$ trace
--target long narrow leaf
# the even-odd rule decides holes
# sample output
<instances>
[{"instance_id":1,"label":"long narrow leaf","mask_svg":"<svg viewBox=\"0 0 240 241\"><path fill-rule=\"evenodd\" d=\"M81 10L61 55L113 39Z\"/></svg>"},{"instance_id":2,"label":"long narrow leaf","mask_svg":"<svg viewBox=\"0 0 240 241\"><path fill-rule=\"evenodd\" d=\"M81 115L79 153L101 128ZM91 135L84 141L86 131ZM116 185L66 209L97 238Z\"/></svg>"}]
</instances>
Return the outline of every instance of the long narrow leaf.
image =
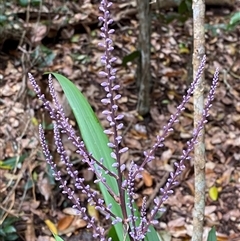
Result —
<instances>
[{"instance_id":1,"label":"long narrow leaf","mask_svg":"<svg viewBox=\"0 0 240 241\"><path fill-rule=\"evenodd\" d=\"M210 231L209 232L208 236L207 241L217 241L216 231L215 227L212 227Z\"/></svg>"},{"instance_id":2,"label":"long narrow leaf","mask_svg":"<svg viewBox=\"0 0 240 241\"><path fill-rule=\"evenodd\" d=\"M89 152L97 159L103 158L104 162L103 163L108 170L115 172L115 170L111 165L115 162L111 157L111 149L107 146L108 140L107 136L103 133L103 129L91 107L86 99L73 83L65 77L61 75L56 73L52 73L59 82L62 88L73 111L75 117L77 121L81 134L85 144ZM100 189L105 201L106 205L112 203L112 212L118 217L122 218L122 212L120 207L111 196L107 191L105 187L101 182L99 184ZM106 181L107 183L116 194L118 194L118 188L116 180L112 177L108 175L105 175ZM156 241L160 240L158 235L154 228L150 227L151 232L146 235L146 241ZM118 237L119 241L122 241L124 236L123 224L119 223L114 226ZM129 241L130 239L127 235L125 241ZM140 217L139 212L136 216Z\"/></svg>"}]
</instances>

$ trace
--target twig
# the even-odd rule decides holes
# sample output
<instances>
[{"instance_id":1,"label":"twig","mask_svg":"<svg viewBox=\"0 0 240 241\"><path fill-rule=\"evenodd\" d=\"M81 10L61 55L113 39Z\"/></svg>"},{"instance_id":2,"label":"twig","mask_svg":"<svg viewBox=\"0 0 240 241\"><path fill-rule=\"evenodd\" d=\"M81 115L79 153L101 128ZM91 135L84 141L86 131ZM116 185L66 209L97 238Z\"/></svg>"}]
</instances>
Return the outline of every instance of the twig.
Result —
<instances>
[{"instance_id":1,"label":"twig","mask_svg":"<svg viewBox=\"0 0 240 241\"><path fill-rule=\"evenodd\" d=\"M6 211L3 216L3 217L0 221L0 226L1 226L8 215L10 213L12 213L10 211L12 208L14 204L15 195L14 195L12 200L11 201L8 209L7 210L5 209L2 210L6 210Z\"/></svg>"}]
</instances>

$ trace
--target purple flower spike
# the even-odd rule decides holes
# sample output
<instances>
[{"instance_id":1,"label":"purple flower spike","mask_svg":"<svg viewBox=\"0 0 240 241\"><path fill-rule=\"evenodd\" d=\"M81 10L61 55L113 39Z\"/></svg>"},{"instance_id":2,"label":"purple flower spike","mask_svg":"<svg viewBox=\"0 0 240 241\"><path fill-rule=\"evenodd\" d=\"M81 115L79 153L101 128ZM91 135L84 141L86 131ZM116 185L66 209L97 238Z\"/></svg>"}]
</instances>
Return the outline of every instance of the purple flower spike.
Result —
<instances>
[{"instance_id":1,"label":"purple flower spike","mask_svg":"<svg viewBox=\"0 0 240 241\"><path fill-rule=\"evenodd\" d=\"M151 212L151 215L146 224L143 230L143 233L146 233L148 229L150 224L154 223L154 217L156 216L157 212L161 211L163 202L164 202L168 199L169 195L173 194L173 190L174 186L178 184L177 178L182 172L185 168L184 161L190 159L190 153L194 148L195 144L197 143L196 141L199 135L201 135L201 130L203 129L208 117L210 108L214 99L214 97L218 81L218 77L219 73L218 68L215 72L210 90L207 99L202 116L202 117L197 126L195 130L193 130L193 136L191 140L187 142L187 149L183 150L181 158L179 163L174 163L174 164L176 168L174 172L170 173L170 177L168 179L166 185L165 183L165 187L160 189L161 197L160 199L156 198L154 201L156 205ZM172 117L173 120L176 117ZM189 91L187 92L191 92L193 91Z\"/></svg>"},{"instance_id":2,"label":"purple flower spike","mask_svg":"<svg viewBox=\"0 0 240 241\"><path fill-rule=\"evenodd\" d=\"M121 210L122 208L124 219L127 219L127 216L125 200L125 191L126 190L122 189L123 181L122 171L123 169L120 160L121 154L127 151L128 147L120 148L120 145L122 138L118 133L123 127L123 123L120 121L123 119L123 115L117 112L118 108L117 102L121 99L121 95L117 92L121 86L117 83L116 70L113 66L117 58L111 55L114 49L113 42L110 36L114 33L114 29L110 29L110 25L114 22L110 15L109 8L111 7L112 3L106 0L102 0L99 8L103 15L98 20L104 24L100 29L101 31L100 35L104 41L98 45L103 48L105 52L101 57L101 61L105 67L105 71L100 71L100 76L104 78L102 85L107 95L100 101L109 108L105 110L104 109L103 113L109 123L110 128L104 131L105 134L113 136L113 142L109 142L108 145L112 149L111 156L115 161L112 167L116 168L118 177L117 180L119 191Z\"/></svg>"}]
</instances>

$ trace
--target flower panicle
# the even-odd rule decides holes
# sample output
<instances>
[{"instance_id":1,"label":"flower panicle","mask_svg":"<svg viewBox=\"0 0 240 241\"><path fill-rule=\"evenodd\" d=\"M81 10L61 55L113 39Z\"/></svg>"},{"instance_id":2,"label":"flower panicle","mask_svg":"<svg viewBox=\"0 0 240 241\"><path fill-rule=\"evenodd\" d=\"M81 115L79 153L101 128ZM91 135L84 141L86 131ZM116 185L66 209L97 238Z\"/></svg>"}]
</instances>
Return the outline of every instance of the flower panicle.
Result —
<instances>
[{"instance_id":1,"label":"flower panicle","mask_svg":"<svg viewBox=\"0 0 240 241\"><path fill-rule=\"evenodd\" d=\"M61 133L63 133L67 134L68 138L73 144L77 149L77 153L83 157L82 161L87 163L92 171L96 173L98 171L94 165L95 164L104 171L108 171L109 175L115 177L113 178L117 178L116 174L110 171L103 165L102 161L96 160L87 150L85 146L83 141L81 141L80 137L76 135L76 133L72 126L69 122L68 118L65 115L64 111L57 98L57 96L53 86L52 77L53 76L49 75L48 82L50 93L52 97L54 105L53 108L50 104L50 103L41 92L40 88L37 83L33 76L29 73L28 75L31 83L38 97L42 102L45 109L49 112L50 116L50 117L56 124Z\"/></svg>"},{"instance_id":2,"label":"flower panicle","mask_svg":"<svg viewBox=\"0 0 240 241\"><path fill-rule=\"evenodd\" d=\"M103 105L107 105L107 109L102 112L106 117L106 118L109 123L109 128L103 131L104 133L111 136L113 140L108 142L108 146L112 149L111 156L114 160L112 167L116 169L118 177L117 182L119 194L121 208L123 213L123 218L127 220L127 213L125 199L125 191L122 187L124 181L122 173L125 169L125 165L121 165L120 159L122 154L128 151L128 147L120 148L122 138L121 134L119 134L123 127L122 118L123 120L124 115L118 112L118 102L122 95L118 93L120 86L117 82L116 74L116 70L114 67L114 62L118 59L112 55L114 49L113 42L110 36L114 33L114 29L110 27L113 22L109 9L112 5L112 2L107 0L101 0L99 8L103 15L99 17L99 20L102 24L101 31L100 35L103 41L98 45L104 49L104 53L101 57L101 63L105 66L104 70L99 72L99 75L104 78L103 82L101 84L105 91L106 95L101 101Z\"/></svg>"},{"instance_id":3,"label":"flower panicle","mask_svg":"<svg viewBox=\"0 0 240 241\"><path fill-rule=\"evenodd\" d=\"M67 155L61 139L61 133L65 133L72 142L77 147L77 151L83 158L83 162L87 162L89 164L89 168L95 173L100 180L106 187L112 197L118 199L116 195L106 183L104 183L101 173L102 170L107 171L109 175L117 177L115 174L106 169L106 167L102 164L102 160L98 161L93 158L91 154L87 152L84 144L76 134L73 128L69 123L66 117L62 107L59 103L53 85L51 76L49 76L49 88L53 101L54 107L51 106L50 103L41 92L40 88L31 74L29 74L30 81L39 99L42 100L44 108L48 111L53 122L54 139L57 152L60 156L60 160L65 164L67 173L74 182L75 190L79 189L83 193L87 194L88 202L95 206L108 218L119 221L119 218L111 211L111 207L106 207L103 199L98 197L96 192L91 189L89 185L84 185L84 179L78 177L78 171L73 169L73 165L70 161ZM102 230L93 218L86 213L86 209L81 206L80 200L76 197L74 189L68 187L67 183L61 175L61 171L58 171L48 147L45 137L42 125L39 125L39 135L41 144L45 158L53 171L53 174L56 180L60 182L60 188L63 194L67 195L68 199L73 202L73 206L82 216L88 223L88 227L92 227L94 231L94 235L102 240L105 240L105 231ZM99 164L97 168L93 165Z\"/></svg>"},{"instance_id":4,"label":"flower panicle","mask_svg":"<svg viewBox=\"0 0 240 241\"><path fill-rule=\"evenodd\" d=\"M135 196L134 189L134 177L133 175L135 167L136 169L136 164L132 161L131 163L129 172L127 182L127 196L128 202L127 204L130 211L130 213L128 217L129 223L131 224L130 227L131 231L128 233L130 234L132 238L137 237L137 224L136 226L137 217L135 216L135 212L136 210L134 206L134 194Z\"/></svg>"},{"instance_id":5,"label":"flower panicle","mask_svg":"<svg viewBox=\"0 0 240 241\"><path fill-rule=\"evenodd\" d=\"M111 155L116 161L115 167L118 169L118 176L121 172L119 165L120 165L120 155L128 150L127 147L120 149L119 146L122 140L122 136L118 135L119 131L123 128L123 123L121 122L124 116L123 114L118 114L118 108L117 101L122 97L118 92L120 85L116 83L116 70L113 65L117 58L112 56L112 51L114 50L113 43L111 36L114 32L114 29L110 29L110 25L114 22L110 15L109 8L111 7L112 3L106 0L102 0L99 8L103 15L99 17L99 21L103 23L102 27L100 28L101 32L100 36L102 37L103 41L98 45L104 49L104 53L101 57L101 63L105 66L105 70L99 72L100 76L105 79L101 84L105 91L106 95L101 101L104 105L108 105L110 107L102 112L106 117L106 118L109 123L110 128L104 131L105 134L113 136L113 142L109 142L108 146L114 150Z\"/></svg>"},{"instance_id":6,"label":"flower panicle","mask_svg":"<svg viewBox=\"0 0 240 241\"><path fill-rule=\"evenodd\" d=\"M147 234L146 233L149 227L154 221L154 217L156 216L157 212L162 211L162 204L168 199L169 195L173 194L173 188L180 183L176 180L181 174L185 168L184 162L185 160L189 160L191 159L190 154L193 150L195 145L197 144L197 140L200 135L202 130L207 122L207 118L209 115L209 111L211 106L214 99L216 89L218 82L219 71L220 70L216 69L207 99L207 100L204 107L201 120L198 122L197 126L193 131L192 137L190 141L187 142L187 148L183 151L179 162L175 162L174 165L176 169L175 170L175 171L170 173L170 177L168 178L164 188L160 188L161 198L155 198L154 201L155 205L151 212L150 218L147 221L143 229L143 233Z\"/></svg>"},{"instance_id":7,"label":"flower panicle","mask_svg":"<svg viewBox=\"0 0 240 241\"><path fill-rule=\"evenodd\" d=\"M163 147L165 139L169 133L169 132L173 131L173 127L174 123L178 122L178 119L181 114L185 109L185 105L189 102L190 98L193 93L199 82L205 67L206 60L206 56L204 55L201 62L199 67L195 78L188 89L186 95L184 95L181 103L177 108L175 114L171 115L171 116L168 123L163 127L163 131L162 135L157 136L157 139L155 143L149 151L144 151L143 153L145 157L145 158L141 165L140 164L140 168L143 168L146 164L154 159L155 159L155 153L157 149ZM140 171L138 169L134 174L135 177Z\"/></svg>"},{"instance_id":8,"label":"flower panicle","mask_svg":"<svg viewBox=\"0 0 240 241\"><path fill-rule=\"evenodd\" d=\"M53 161L53 158L49 150L45 137L43 128L40 124L39 126L39 135L41 144L43 151L43 153L47 162L50 166L53 172L53 176L55 177L55 180L60 182L60 184L59 188L62 189L62 193L67 195L69 200L70 200L74 203L73 207L78 211L79 215L81 215L84 220L88 222L89 227L93 227L94 232L95 231L94 235L103 239L104 240L106 240L104 234L104 232L100 229L98 227L94 219L94 218L89 217L86 211L86 208L82 207L79 198L76 197L75 192L73 189L68 187L67 183L61 175L61 172L57 170L56 165ZM60 146L56 148L58 148L59 152L62 151ZM62 154L64 157L61 158L66 158L65 154L63 152Z\"/></svg>"}]
</instances>

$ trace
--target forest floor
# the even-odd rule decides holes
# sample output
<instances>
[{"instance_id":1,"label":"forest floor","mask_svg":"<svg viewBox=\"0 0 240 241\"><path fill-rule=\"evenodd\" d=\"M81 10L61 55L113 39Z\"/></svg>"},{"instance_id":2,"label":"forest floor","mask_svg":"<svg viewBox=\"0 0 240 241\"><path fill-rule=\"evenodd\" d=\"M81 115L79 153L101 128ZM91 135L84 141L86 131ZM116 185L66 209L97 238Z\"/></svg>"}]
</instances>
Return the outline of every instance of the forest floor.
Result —
<instances>
[{"instance_id":1,"label":"forest floor","mask_svg":"<svg viewBox=\"0 0 240 241\"><path fill-rule=\"evenodd\" d=\"M43 122L51 151L59 169L61 169L70 185L73 183L66 174L54 147L51 121L42 104L37 98L27 78L27 72L31 72L48 98L49 94L45 72L50 71L61 73L74 82L85 95L104 126L108 125L101 113L103 109L100 100L104 95L98 73L102 68L99 60L102 53L98 46L99 41L98 6L87 1L81 6L76 6L72 0L62 5L57 15L51 18L51 27L47 28L41 21L36 22L36 17L31 18L26 26L28 45L23 42L18 49L11 48L15 43L5 41L0 54L0 224L3 228L12 225L16 230L17 240L34 241L47 241L52 240L49 228L52 224L66 241L83 240L92 240L90 232L86 232L86 223L74 215L71 202L62 195L42 155L38 135L38 124ZM220 81L217 88L215 98L206 127L206 200L204 241L211 227L216 226L218 241L240 240L240 59L240 25L229 31L222 29L229 21L231 13L240 9L240 5L233 10L218 7L207 8L206 17L206 44L207 66L205 70L206 86L206 94L217 66L220 70ZM129 146L129 152L124 156L122 161L128 164L133 160L140 164L143 157L143 151L151 147L155 141L156 136L174 113L191 81L192 18L181 23L177 18L170 23L164 23L157 11L153 12L152 29L152 45L151 68L152 84L150 113L142 118L137 112L136 62L129 62L126 67L122 65L123 58L136 50L138 26L134 1L126 2L122 1L113 5L114 26L116 33L113 37L115 53L118 58L116 65L117 73L121 86L122 99L119 104L120 111L125 114L123 146ZM141 181L137 183L137 192L136 201L139 206L144 195L151 201L158 194L159 189L165 182L168 175L174 168L173 163L179 160L182 151L191 137L193 128L193 105L191 100L172 133L166 140L164 148L158 151L155 160L148 165ZM192 160L186 163L186 168L180 178L180 184L175 188L174 193L164 204L166 211L159 220L158 228L164 241L190 240L192 235L192 212L194 204L194 164ZM89 183L93 183L94 176L80 160L73 146L64 135L63 141L69 156L80 173ZM53 83L65 111L72 124L77 127L72 112L58 83ZM88 208L90 213L95 216L100 223L105 224L100 214ZM51 9L43 6L43 19L52 14ZM173 12L169 11L161 11L166 17ZM86 203L86 196L79 194L80 199ZM69 24L64 25L66 16L68 16ZM0 240L5 240L0 231ZM30 11L30 16L36 14ZM149 203L149 209L154 205ZM20 11L12 7L14 11Z\"/></svg>"}]
</instances>

